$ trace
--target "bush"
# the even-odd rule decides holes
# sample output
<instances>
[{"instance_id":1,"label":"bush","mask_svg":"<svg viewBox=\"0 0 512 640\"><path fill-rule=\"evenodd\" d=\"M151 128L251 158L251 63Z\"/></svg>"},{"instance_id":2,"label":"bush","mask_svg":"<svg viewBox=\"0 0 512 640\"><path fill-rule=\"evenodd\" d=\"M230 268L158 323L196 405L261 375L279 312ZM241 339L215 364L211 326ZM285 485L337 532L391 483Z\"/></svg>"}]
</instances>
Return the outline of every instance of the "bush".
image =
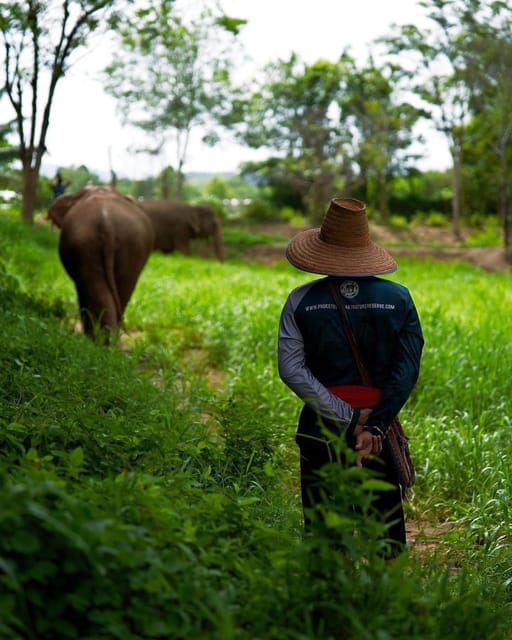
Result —
<instances>
[{"instance_id":1,"label":"bush","mask_svg":"<svg viewBox=\"0 0 512 640\"><path fill-rule=\"evenodd\" d=\"M390 217L390 224L393 228L397 229L406 230L409 228L409 223L406 217L404 216L402 216L394 215Z\"/></svg>"},{"instance_id":2,"label":"bush","mask_svg":"<svg viewBox=\"0 0 512 640\"><path fill-rule=\"evenodd\" d=\"M485 247L494 247L502 245L502 234L499 229L491 227L485 227L483 228L472 232L465 237L465 245L472 247L476 247L480 246Z\"/></svg>"},{"instance_id":3,"label":"bush","mask_svg":"<svg viewBox=\"0 0 512 640\"><path fill-rule=\"evenodd\" d=\"M251 222L262 223L276 220L276 212L267 202L255 199L243 206L243 218Z\"/></svg>"},{"instance_id":4,"label":"bush","mask_svg":"<svg viewBox=\"0 0 512 640\"><path fill-rule=\"evenodd\" d=\"M441 212L433 211L427 212L419 212L414 215L412 222L412 224L424 224L428 226L437 227L445 227L450 225L450 219L446 215Z\"/></svg>"}]
</instances>

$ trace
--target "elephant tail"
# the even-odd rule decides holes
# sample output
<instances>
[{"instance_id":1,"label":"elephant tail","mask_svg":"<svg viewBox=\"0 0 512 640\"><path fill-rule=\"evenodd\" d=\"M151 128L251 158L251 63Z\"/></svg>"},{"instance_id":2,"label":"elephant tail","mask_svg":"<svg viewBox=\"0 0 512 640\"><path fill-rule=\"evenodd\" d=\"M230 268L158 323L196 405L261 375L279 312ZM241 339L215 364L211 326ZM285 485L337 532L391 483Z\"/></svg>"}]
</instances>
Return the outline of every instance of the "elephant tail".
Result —
<instances>
[{"instance_id":1,"label":"elephant tail","mask_svg":"<svg viewBox=\"0 0 512 640\"><path fill-rule=\"evenodd\" d=\"M122 306L116 282L115 273L116 237L116 233L108 214L108 212L103 206L101 211L102 217L102 224L101 228L104 235L103 240L101 243L103 264L106 282L111 294L116 310L117 322L121 320L123 312Z\"/></svg>"}]
</instances>

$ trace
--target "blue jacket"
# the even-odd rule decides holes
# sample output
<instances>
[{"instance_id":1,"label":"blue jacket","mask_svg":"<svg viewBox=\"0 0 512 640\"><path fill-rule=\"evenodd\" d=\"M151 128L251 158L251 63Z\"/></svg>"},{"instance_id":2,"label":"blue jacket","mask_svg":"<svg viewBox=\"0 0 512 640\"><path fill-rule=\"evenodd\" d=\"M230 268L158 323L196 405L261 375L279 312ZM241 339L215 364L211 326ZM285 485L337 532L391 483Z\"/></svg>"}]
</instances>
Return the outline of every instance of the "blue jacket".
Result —
<instances>
[{"instance_id":1,"label":"blue jacket","mask_svg":"<svg viewBox=\"0 0 512 640\"><path fill-rule=\"evenodd\" d=\"M279 325L278 352L279 373L283 381L306 403L322 416L342 426L355 426L360 413L326 388L338 385L361 385L362 381L349 344L346 339L342 322L328 286L328 278L322 278L301 286L291 292L283 308ZM418 378L422 350L424 342L417 312L409 291L403 285L378 277L337 278L346 302L346 307L354 333L374 386L383 390L383 395L368 419L367 426L375 426L384 431L406 402Z\"/></svg>"}]
</instances>

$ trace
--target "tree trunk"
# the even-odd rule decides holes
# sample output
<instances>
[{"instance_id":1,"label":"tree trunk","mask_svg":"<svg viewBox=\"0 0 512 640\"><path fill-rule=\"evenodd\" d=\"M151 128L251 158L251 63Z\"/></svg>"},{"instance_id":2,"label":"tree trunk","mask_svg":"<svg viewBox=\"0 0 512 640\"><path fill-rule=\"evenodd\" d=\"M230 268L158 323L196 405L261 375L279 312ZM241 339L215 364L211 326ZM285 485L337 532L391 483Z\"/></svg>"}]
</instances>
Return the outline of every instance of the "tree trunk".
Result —
<instances>
[{"instance_id":1,"label":"tree trunk","mask_svg":"<svg viewBox=\"0 0 512 640\"><path fill-rule=\"evenodd\" d=\"M22 206L21 217L23 221L29 224L33 224L34 220L34 213L37 189L38 171L29 165L24 165L22 171Z\"/></svg>"},{"instance_id":2,"label":"tree trunk","mask_svg":"<svg viewBox=\"0 0 512 640\"><path fill-rule=\"evenodd\" d=\"M452 153L453 163L453 184L452 207L452 230L455 241L460 241L462 239L460 230L461 188L462 164L462 152L459 143L455 141Z\"/></svg>"},{"instance_id":3,"label":"tree trunk","mask_svg":"<svg viewBox=\"0 0 512 640\"><path fill-rule=\"evenodd\" d=\"M388 225L389 221L389 206L388 187L388 183L386 175L382 171L379 174L379 191L378 195L380 216L383 223Z\"/></svg>"},{"instance_id":4,"label":"tree trunk","mask_svg":"<svg viewBox=\"0 0 512 640\"><path fill-rule=\"evenodd\" d=\"M177 200L181 201L183 196L183 174L181 170L181 163L176 174L175 189L175 195Z\"/></svg>"},{"instance_id":5,"label":"tree trunk","mask_svg":"<svg viewBox=\"0 0 512 640\"><path fill-rule=\"evenodd\" d=\"M169 185L170 180L169 171L168 169L164 169L161 174L161 189L162 199L170 199L170 183Z\"/></svg>"},{"instance_id":6,"label":"tree trunk","mask_svg":"<svg viewBox=\"0 0 512 640\"><path fill-rule=\"evenodd\" d=\"M510 210L510 206L507 200L503 212L503 229L504 243L504 247L508 255L511 251L511 223L510 216L511 218Z\"/></svg>"},{"instance_id":7,"label":"tree trunk","mask_svg":"<svg viewBox=\"0 0 512 640\"><path fill-rule=\"evenodd\" d=\"M317 175L307 192L304 196L303 200L308 219L314 224L321 223L324 217L329 202L332 197L333 193L334 176L328 172Z\"/></svg>"},{"instance_id":8,"label":"tree trunk","mask_svg":"<svg viewBox=\"0 0 512 640\"><path fill-rule=\"evenodd\" d=\"M506 160L505 153L500 153L500 176L499 199L499 214L502 222L503 234L503 240L506 257L509 262L512 260L511 241L511 219L510 204L508 194L508 188L509 190L507 175Z\"/></svg>"}]
</instances>

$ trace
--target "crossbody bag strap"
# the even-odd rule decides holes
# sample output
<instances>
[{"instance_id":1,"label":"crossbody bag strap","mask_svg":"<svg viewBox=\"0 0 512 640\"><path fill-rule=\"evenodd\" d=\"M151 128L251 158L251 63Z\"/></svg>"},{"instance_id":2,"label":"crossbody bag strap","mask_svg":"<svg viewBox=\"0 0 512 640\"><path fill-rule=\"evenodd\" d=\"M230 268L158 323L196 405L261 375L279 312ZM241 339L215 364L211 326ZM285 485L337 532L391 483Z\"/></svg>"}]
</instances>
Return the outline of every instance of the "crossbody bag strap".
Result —
<instances>
[{"instance_id":1,"label":"crossbody bag strap","mask_svg":"<svg viewBox=\"0 0 512 640\"><path fill-rule=\"evenodd\" d=\"M373 386L371 377L367 369L355 337L345 306L345 302L335 281L331 279L329 282L329 287L343 324L346 337L350 345L360 374L363 384L367 386ZM378 427L374 426L372 429L377 430L378 434L373 434L385 438L387 433Z\"/></svg>"},{"instance_id":2,"label":"crossbody bag strap","mask_svg":"<svg viewBox=\"0 0 512 640\"><path fill-rule=\"evenodd\" d=\"M414 465L409 452L408 441L397 415L383 432L377 425L370 428L371 435L378 435L372 432L376 430L387 444L390 458L397 476L397 480L402 489L404 499L408 489L414 485L415 479L415 472ZM370 377L365 365L352 329L343 298L336 283L331 279L328 284L344 326L345 333L350 345L364 385L372 386Z\"/></svg>"},{"instance_id":3,"label":"crossbody bag strap","mask_svg":"<svg viewBox=\"0 0 512 640\"><path fill-rule=\"evenodd\" d=\"M367 386L373 386L370 374L369 374L358 346L345 306L345 303L339 290L339 287L332 278L328 282L331 293L334 300L343 324L346 337L351 347L363 384Z\"/></svg>"}]
</instances>

